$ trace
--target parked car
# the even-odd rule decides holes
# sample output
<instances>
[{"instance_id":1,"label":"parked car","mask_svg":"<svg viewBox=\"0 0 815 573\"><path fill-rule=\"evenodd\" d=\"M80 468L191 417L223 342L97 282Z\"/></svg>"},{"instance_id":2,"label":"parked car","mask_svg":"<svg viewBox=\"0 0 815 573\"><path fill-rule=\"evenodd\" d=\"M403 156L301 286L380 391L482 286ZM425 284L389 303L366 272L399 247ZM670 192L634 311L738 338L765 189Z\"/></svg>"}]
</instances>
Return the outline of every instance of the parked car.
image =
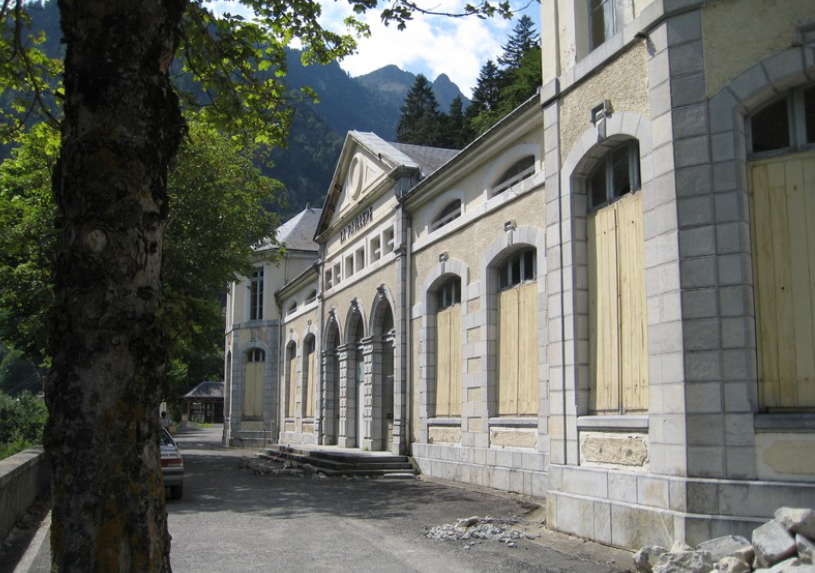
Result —
<instances>
[{"instance_id":1,"label":"parked car","mask_svg":"<svg viewBox=\"0 0 815 573\"><path fill-rule=\"evenodd\" d=\"M181 453L175 441L171 435L166 429L162 429L161 434L161 464L163 476L163 481L166 488L169 488L169 499L181 499L183 495L184 464Z\"/></svg>"}]
</instances>

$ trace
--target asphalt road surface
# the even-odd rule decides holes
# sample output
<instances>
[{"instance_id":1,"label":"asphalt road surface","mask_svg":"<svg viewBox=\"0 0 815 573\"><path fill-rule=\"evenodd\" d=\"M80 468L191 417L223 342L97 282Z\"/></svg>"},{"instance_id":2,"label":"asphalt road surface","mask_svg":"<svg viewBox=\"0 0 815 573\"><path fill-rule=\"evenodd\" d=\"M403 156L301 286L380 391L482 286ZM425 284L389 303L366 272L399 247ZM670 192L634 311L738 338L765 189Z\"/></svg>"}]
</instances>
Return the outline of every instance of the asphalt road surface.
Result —
<instances>
[{"instance_id":1,"label":"asphalt road surface","mask_svg":"<svg viewBox=\"0 0 815 573\"><path fill-rule=\"evenodd\" d=\"M185 459L185 490L182 500L168 500L169 527L172 538L171 560L174 573L245 573L257 572L315 573L332 572L377 573L610 573L633 569L630 554L545 530L540 524L542 512L527 500L509 495L498 495L422 479L410 480L319 478L299 475L265 475L251 472L244 466L254 453L250 450L230 450L219 446L220 428L183 432L177 437ZM518 539L516 548L495 540L453 541L426 538L427 530L471 516L524 519L517 527L536 539ZM17 558L12 573L47 573L49 562L47 534L40 534L40 547L35 537L27 554Z\"/></svg>"}]
</instances>

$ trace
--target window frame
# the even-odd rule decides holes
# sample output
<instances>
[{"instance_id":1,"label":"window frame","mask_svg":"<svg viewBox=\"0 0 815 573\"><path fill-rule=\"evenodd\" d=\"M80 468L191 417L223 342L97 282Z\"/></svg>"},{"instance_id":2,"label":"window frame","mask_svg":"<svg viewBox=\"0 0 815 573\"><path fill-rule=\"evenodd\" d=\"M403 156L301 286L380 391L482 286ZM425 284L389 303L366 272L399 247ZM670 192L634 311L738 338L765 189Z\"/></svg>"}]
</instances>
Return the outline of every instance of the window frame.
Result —
<instances>
[{"instance_id":1,"label":"window frame","mask_svg":"<svg viewBox=\"0 0 815 573\"><path fill-rule=\"evenodd\" d=\"M436 312L439 312L461 303L462 290L460 277L456 275L449 278L440 286L436 292Z\"/></svg>"},{"instance_id":2,"label":"window frame","mask_svg":"<svg viewBox=\"0 0 815 573\"><path fill-rule=\"evenodd\" d=\"M503 171L501 175L491 187L491 195L494 196L501 194L521 181L530 177L536 173L537 161L534 155L530 154L519 158Z\"/></svg>"},{"instance_id":3,"label":"window frame","mask_svg":"<svg viewBox=\"0 0 815 573\"><path fill-rule=\"evenodd\" d=\"M813 134L807 134L807 114L805 92L813 92L812 106L811 113L815 116L815 82L789 89L785 94L771 100L750 115L745 121L748 143L748 159L765 158L780 155L807 151L815 149L815 120L813 120ZM755 151L754 131L753 122L760 115L781 102L786 104L788 146L759 151Z\"/></svg>"},{"instance_id":4,"label":"window frame","mask_svg":"<svg viewBox=\"0 0 815 573\"><path fill-rule=\"evenodd\" d=\"M629 194L635 193L641 190L641 178L640 149L638 140L630 139L608 150L591 171L586 180L587 213L590 213L611 204ZM615 187L614 176L614 155L622 150L627 150L628 172L628 189L623 191ZM596 176L602 172L604 176L605 200L595 203L593 201L595 193L593 188Z\"/></svg>"},{"instance_id":5,"label":"window frame","mask_svg":"<svg viewBox=\"0 0 815 573\"><path fill-rule=\"evenodd\" d=\"M260 266L256 267L250 279L249 292L250 290L249 313L249 320L262 320L264 312L264 267Z\"/></svg>"},{"instance_id":6,"label":"window frame","mask_svg":"<svg viewBox=\"0 0 815 573\"><path fill-rule=\"evenodd\" d=\"M462 215L463 208L462 199L458 198L447 203L430 225L430 232L434 231L445 226Z\"/></svg>"},{"instance_id":7,"label":"window frame","mask_svg":"<svg viewBox=\"0 0 815 573\"><path fill-rule=\"evenodd\" d=\"M537 278L537 260L536 249L533 247L518 250L507 257L507 258L498 268L498 290L499 292L513 288L523 284L535 281ZM516 262L518 265L518 279L513 276Z\"/></svg>"}]
</instances>

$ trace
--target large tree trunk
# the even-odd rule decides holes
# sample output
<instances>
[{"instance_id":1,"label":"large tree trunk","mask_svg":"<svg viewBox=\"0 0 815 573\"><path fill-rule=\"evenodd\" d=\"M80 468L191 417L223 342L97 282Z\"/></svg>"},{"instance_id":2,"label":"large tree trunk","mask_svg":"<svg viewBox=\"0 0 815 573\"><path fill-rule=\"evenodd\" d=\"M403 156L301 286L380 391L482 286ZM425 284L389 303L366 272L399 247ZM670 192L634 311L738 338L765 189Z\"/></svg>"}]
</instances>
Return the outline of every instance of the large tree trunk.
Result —
<instances>
[{"instance_id":1,"label":"large tree trunk","mask_svg":"<svg viewBox=\"0 0 815 573\"><path fill-rule=\"evenodd\" d=\"M160 275L163 228L167 210L166 183L168 165L175 153L184 127L178 104L169 80L168 68L174 54L181 17L188 0L59 0L66 47L64 121L61 156L53 180L59 210L58 225L61 235L55 272L56 309L49 323L53 364L45 393L51 415L45 443L53 465L52 571L64 572L169 572L169 545L158 446L158 406L162 396L165 339L160 326L161 292Z\"/></svg>"}]
</instances>

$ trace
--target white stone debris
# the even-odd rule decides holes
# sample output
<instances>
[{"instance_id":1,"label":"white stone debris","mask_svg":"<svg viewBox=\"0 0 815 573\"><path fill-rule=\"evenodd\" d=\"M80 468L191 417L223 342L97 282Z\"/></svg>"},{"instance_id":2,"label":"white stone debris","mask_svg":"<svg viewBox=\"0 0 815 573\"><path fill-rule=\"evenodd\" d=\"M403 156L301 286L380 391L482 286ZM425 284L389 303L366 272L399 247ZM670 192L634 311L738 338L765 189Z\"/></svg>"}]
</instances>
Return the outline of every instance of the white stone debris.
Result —
<instances>
[{"instance_id":1,"label":"white stone debris","mask_svg":"<svg viewBox=\"0 0 815 573\"><path fill-rule=\"evenodd\" d=\"M675 542L670 550L657 546L644 547L633 555L635 569L640 573L708 573L714 571L718 573L815 573L813 558L815 554L815 513L812 509L783 507L777 510L774 515L775 519L769 521L754 530L750 541L743 537L730 535L703 542L693 548L681 542Z\"/></svg>"},{"instance_id":2,"label":"white stone debris","mask_svg":"<svg viewBox=\"0 0 815 573\"><path fill-rule=\"evenodd\" d=\"M503 543L511 548L517 548L517 539L530 539L538 536L527 534L517 526L529 523L516 518L502 519L498 518L473 516L468 518L459 519L455 524L446 524L427 529L425 533L426 538L449 541L466 541L470 542L465 545L465 549L469 549L473 545L473 541L479 540L497 541Z\"/></svg>"}]
</instances>

